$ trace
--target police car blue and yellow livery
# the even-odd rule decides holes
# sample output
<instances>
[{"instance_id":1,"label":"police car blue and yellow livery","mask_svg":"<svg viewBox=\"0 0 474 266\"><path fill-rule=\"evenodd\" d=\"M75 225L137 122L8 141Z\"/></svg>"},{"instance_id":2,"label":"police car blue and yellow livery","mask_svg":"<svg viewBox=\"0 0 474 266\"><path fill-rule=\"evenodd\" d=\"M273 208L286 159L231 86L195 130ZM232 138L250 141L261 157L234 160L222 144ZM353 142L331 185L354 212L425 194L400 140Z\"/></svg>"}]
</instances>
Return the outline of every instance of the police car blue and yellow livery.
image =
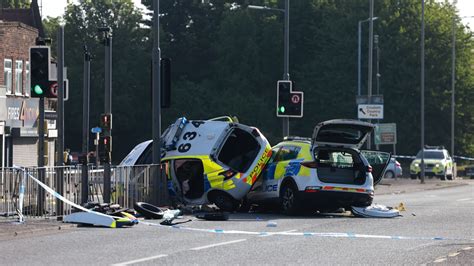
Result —
<instances>
[{"instance_id":1,"label":"police car blue and yellow livery","mask_svg":"<svg viewBox=\"0 0 474 266\"><path fill-rule=\"evenodd\" d=\"M373 124L351 120L332 120L317 124L313 138L289 137L272 148L272 156L261 176L247 196L247 203L262 205L279 204L283 213L294 214L305 209L316 210L328 210L353 206L367 206L372 203L374 186L380 179L390 157L387 153L359 151L360 143L365 141L366 136L373 128Z\"/></svg>"},{"instance_id":2,"label":"police car blue and yellow livery","mask_svg":"<svg viewBox=\"0 0 474 266\"><path fill-rule=\"evenodd\" d=\"M215 120L188 120L183 117L176 120L162 135L162 161L165 165L169 192L177 200L186 204L197 204L215 203L221 210L232 210L238 208L241 200L250 190L271 156L271 146L257 128L252 127L241 124L230 118ZM145 144L137 145L135 153L140 154L134 157L141 157L152 147L150 140L144 149Z\"/></svg>"}]
</instances>

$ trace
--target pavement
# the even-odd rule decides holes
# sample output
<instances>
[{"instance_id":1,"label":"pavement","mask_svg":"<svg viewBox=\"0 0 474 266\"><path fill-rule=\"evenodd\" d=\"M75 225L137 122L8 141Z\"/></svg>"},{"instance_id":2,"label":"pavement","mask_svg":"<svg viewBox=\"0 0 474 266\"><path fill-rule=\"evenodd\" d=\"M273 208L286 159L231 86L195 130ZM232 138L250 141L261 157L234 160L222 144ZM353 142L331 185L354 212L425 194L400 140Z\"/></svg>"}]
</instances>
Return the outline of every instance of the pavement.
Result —
<instances>
[{"instance_id":1,"label":"pavement","mask_svg":"<svg viewBox=\"0 0 474 266\"><path fill-rule=\"evenodd\" d=\"M36 218L31 218L27 217L25 222L21 223L15 222L15 220L11 218L4 218L0 217L0 241L27 237L32 235L51 234L59 233L73 229L78 225L64 223L60 221L58 221L56 217L46 218L42 217ZM474 183L474 180L460 179L449 181L443 181L436 179L427 179L424 184L421 184L420 180L415 180L403 178L398 178L396 179L384 179L376 186L375 193L375 199L377 195L390 194L399 194L427 190L442 189L457 186L467 185L470 183Z\"/></svg>"}]
</instances>

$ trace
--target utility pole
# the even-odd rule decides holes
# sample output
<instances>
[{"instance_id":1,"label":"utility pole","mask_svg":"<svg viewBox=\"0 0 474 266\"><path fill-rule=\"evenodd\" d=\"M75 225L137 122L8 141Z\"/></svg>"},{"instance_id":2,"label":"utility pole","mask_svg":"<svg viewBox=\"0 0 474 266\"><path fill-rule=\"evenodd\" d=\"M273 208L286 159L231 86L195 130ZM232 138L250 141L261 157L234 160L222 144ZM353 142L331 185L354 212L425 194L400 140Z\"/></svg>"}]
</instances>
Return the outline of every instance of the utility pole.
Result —
<instances>
[{"instance_id":1,"label":"utility pole","mask_svg":"<svg viewBox=\"0 0 474 266\"><path fill-rule=\"evenodd\" d=\"M61 195L63 195L64 187L64 27L65 26L61 25L58 30L58 41L57 45L58 65L57 73L58 73L57 81L58 89L58 94L57 99L58 105L57 109L58 117L57 115L58 137L58 151L57 149L58 157L57 166L59 166L56 178L57 189L56 191ZM56 203L56 215L63 215L63 202L57 198Z\"/></svg>"},{"instance_id":2,"label":"utility pole","mask_svg":"<svg viewBox=\"0 0 474 266\"><path fill-rule=\"evenodd\" d=\"M88 159L89 137L89 110L90 88L90 66L91 56L87 49L87 45L84 45L84 62L83 85L83 119L82 146L82 174L81 199L81 203L87 203L88 201L89 184L88 175Z\"/></svg>"}]
</instances>

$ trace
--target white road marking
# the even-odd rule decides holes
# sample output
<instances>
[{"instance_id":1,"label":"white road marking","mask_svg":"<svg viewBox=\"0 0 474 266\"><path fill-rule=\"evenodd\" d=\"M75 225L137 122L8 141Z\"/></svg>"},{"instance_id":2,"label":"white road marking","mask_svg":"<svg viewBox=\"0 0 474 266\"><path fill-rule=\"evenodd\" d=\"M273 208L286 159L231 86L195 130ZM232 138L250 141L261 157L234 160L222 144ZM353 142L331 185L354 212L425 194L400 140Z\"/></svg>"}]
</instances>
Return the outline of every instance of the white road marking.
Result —
<instances>
[{"instance_id":1,"label":"white road marking","mask_svg":"<svg viewBox=\"0 0 474 266\"><path fill-rule=\"evenodd\" d=\"M248 240L246 239L240 239L236 240L225 242L218 243L204 246L193 248L189 249L195 251L210 248L218 246L226 245L241 242Z\"/></svg>"},{"instance_id":2,"label":"white road marking","mask_svg":"<svg viewBox=\"0 0 474 266\"><path fill-rule=\"evenodd\" d=\"M446 261L446 258L443 257L443 258L436 259L434 262L435 263L440 263Z\"/></svg>"},{"instance_id":3,"label":"white road marking","mask_svg":"<svg viewBox=\"0 0 474 266\"><path fill-rule=\"evenodd\" d=\"M453 252L455 253L451 253L447 256L449 257L453 257L456 256L460 254L460 252Z\"/></svg>"},{"instance_id":4,"label":"white road marking","mask_svg":"<svg viewBox=\"0 0 474 266\"><path fill-rule=\"evenodd\" d=\"M266 234L258 236L261 237L266 237L274 235L276 235L271 232L266 232ZM289 233L298 231L295 229L292 230L279 232L275 233L277 234L284 233Z\"/></svg>"},{"instance_id":5,"label":"white road marking","mask_svg":"<svg viewBox=\"0 0 474 266\"><path fill-rule=\"evenodd\" d=\"M473 199L471 198L463 198L465 199L461 199L455 200L458 202L463 201L467 201Z\"/></svg>"},{"instance_id":6,"label":"white road marking","mask_svg":"<svg viewBox=\"0 0 474 266\"><path fill-rule=\"evenodd\" d=\"M156 259L161 258L169 256L165 254L161 254L159 255L153 256L140 259L124 262L119 263L115 264L113 264L113 266L117 266L126 265L134 264L142 262Z\"/></svg>"},{"instance_id":7,"label":"white road marking","mask_svg":"<svg viewBox=\"0 0 474 266\"><path fill-rule=\"evenodd\" d=\"M466 247L461 250L464 250L465 251L473 249L473 247Z\"/></svg>"}]
</instances>

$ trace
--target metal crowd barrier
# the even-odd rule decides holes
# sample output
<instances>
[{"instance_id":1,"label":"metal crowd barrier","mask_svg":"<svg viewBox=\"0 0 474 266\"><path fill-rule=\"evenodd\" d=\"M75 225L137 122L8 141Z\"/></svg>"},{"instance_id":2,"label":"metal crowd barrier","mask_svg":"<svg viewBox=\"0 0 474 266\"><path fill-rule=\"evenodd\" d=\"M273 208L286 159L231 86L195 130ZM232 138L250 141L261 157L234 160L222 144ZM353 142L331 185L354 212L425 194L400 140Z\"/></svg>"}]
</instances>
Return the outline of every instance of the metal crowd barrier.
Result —
<instances>
[{"instance_id":1,"label":"metal crowd barrier","mask_svg":"<svg viewBox=\"0 0 474 266\"><path fill-rule=\"evenodd\" d=\"M0 219L17 219L19 216L19 209L24 217L51 217L61 215L66 215L72 212L72 207L67 204L63 204L63 213L57 214L56 209L57 200L54 195L44 190L32 177L36 178L55 191L58 191L58 187L56 177L59 171L63 170L63 192L62 196L71 201L78 204L82 203L81 194L82 184L81 180L82 172L82 165L75 166L53 167L40 168L36 167L24 168L5 168L1 171L0 188ZM138 201L146 201L150 202L152 189L152 175L157 167L156 165L141 165L137 166L120 166L112 167L111 172L111 203L115 203L126 208L133 208L133 204ZM88 168L89 183L88 202L94 202L103 203L104 173L103 168L90 165ZM41 171L44 171L44 177L41 177ZM159 193L165 193L162 191L156 191Z\"/></svg>"}]
</instances>

